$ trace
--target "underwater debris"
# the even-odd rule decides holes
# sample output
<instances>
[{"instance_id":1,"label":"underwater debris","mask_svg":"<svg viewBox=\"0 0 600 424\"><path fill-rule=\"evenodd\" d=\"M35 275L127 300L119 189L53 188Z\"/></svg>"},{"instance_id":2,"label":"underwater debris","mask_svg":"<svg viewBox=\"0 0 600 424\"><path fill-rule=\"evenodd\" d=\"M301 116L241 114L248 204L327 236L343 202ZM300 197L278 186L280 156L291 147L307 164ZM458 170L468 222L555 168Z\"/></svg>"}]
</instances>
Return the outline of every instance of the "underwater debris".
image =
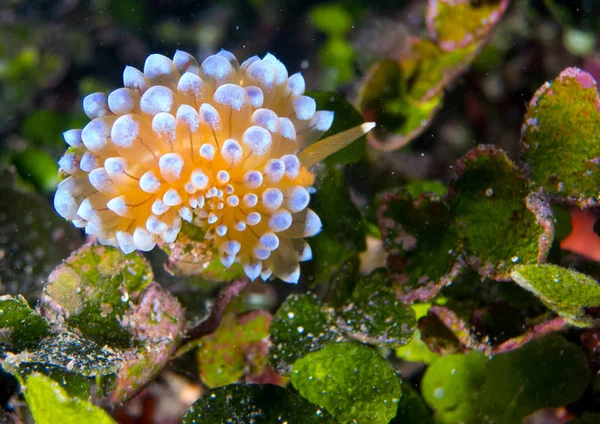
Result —
<instances>
[{"instance_id":1,"label":"underwater debris","mask_svg":"<svg viewBox=\"0 0 600 424\"><path fill-rule=\"evenodd\" d=\"M84 111L92 121L81 130L71 130L64 133L65 141L71 146L59 162L62 179L53 202L58 213L107 245L118 246L125 254L137 250L150 251L159 242L175 243L184 219L203 229L209 248L215 249L224 267L240 262L249 278L267 278L272 274L287 282L297 283L300 273L299 262L312 259L311 248L303 239L318 234L322 220L308 207L314 176L308 168L344 147L373 128L374 124L366 123L313 144L332 126L333 111L317 110L315 100L304 95L305 83L300 73L289 76L286 67L269 53L263 59L253 56L240 65L231 53L223 50L199 63L191 55L178 50L172 60L154 53L146 59L143 72L131 67L126 68L123 75L124 85L107 96L103 93L90 94L83 101Z\"/></svg>"}]
</instances>

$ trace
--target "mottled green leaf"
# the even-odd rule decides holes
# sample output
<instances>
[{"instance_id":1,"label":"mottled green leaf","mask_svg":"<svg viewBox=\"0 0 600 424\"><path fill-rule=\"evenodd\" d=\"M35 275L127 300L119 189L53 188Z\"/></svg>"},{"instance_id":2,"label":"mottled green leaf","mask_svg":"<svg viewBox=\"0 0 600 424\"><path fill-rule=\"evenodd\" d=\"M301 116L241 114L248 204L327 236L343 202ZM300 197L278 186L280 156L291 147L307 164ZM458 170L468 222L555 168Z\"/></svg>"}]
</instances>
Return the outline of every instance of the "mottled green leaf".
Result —
<instances>
[{"instance_id":1,"label":"mottled green leaf","mask_svg":"<svg viewBox=\"0 0 600 424\"><path fill-rule=\"evenodd\" d=\"M478 400L479 422L499 424L511 424L519 422L535 411L543 408L563 406L576 401L582 396L589 382L590 374L585 355L580 348L557 335L552 335L542 339L531 341L522 348L507 353L494 356L486 366L486 382L482 387Z\"/></svg>"},{"instance_id":2,"label":"mottled green leaf","mask_svg":"<svg viewBox=\"0 0 600 424\"><path fill-rule=\"evenodd\" d=\"M464 244L467 262L484 277L505 281L510 279L510 273L517 265L541 263L545 261L554 236L553 214L548 201L542 191L532 191L532 183L521 175L519 171L502 151L494 147L481 145L467 153L456 167L457 176L451 184L451 190L454 194L451 205L457 228Z\"/></svg>"},{"instance_id":3,"label":"mottled green leaf","mask_svg":"<svg viewBox=\"0 0 600 424\"><path fill-rule=\"evenodd\" d=\"M452 282L463 266L461 255L461 244L447 204L436 196L427 194L414 200L407 192L388 192L381 196L378 220L385 248L388 253L388 269L396 281L394 288L402 301L411 302L417 300L425 301L434 297L442 287Z\"/></svg>"},{"instance_id":4,"label":"mottled green leaf","mask_svg":"<svg viewBox=\"0 0 600 424\"><path fill-rule=\"evenodd\" d=\"M352 301L342 306L339 311L337 321L338 326L348 337L364 343L379 345L384 345L395 348L405 345L409 342L416 326L416 318L414 310L410 306L398 301L393 291L385 285L385 272L376 272L367 279L360 280L354 294Z\"/></svg>"},{"instance_id":5,"label":"mottled green leaf","mask_svg":"<svg viewBox=\"0 0 600 424\"><path fill-rule=\"evenodd\" d=\"M588 310L600 307L600 284L595 280L587 275L552 264L541 264L517 267L511 274L514 281L540 299L547 306L573 325L584 327L592 326L598 324L598 317L588 314Z\"/></svg>"},{"instance_id":6,"label":"mottled green leaf","mask_svg":"<svg viewBox=\"0 0 600 424\"><path fill-rule=\"evenodd\" d=\"M0 192L0 293L21 293L27 297L31 296L33 289L37 290L53 268L73 250L80 246L83 241L80 231L58 216L47 200L33 193L27 193L8 187L1 187Z\"/></svg>"},{"instance_id":7,"label":"mottled green leaf","mask_svg":"<svg viewBox=\"0 0 600 424\"><path fill-rule=\"evenodd\" d=\"M576 68L566 68L554 81L545 83L536 93L529 104L522 128L522 140L523 160L527 163L531 179L542 186L556 199L571 202L585 207L595 205L600 198L600 99L595 81L591 75Z\"/></svg>"},{"instance_id":8,"label":"mottled green leaf","mask_svg":"<svg viewBox=\"0 0 600 424\"><path fill-rule=\"evenodd\" d=\"M364 121L360 113L340 94L333 92L324 92L310 91L305 94L315 99L318 110L327 110L335 112L333 123L331 127L321 138L325 138L362 124ZM346 147L327 158L323 161L328 165L350 164L358 162L365 156L366 148L366 136L363 136Z\"/></svg>"},{"instance_id":9,"label":"mottled green leaf","mask_svg":"<svg viewBox=\"0 0 600 424\"><path fill-rule=\"evenodd\" d=\"M44 315L51 323L64 325L82 335L88 343L95 342L110 347L119 361L114 382L108 387L103 388L101 395L108 404L120 403L136 393L158 374L173 352L182 333L184 322L184 312L178 301L157 283L153 281L153 273L145 259L138 253L125 255L118 248L88 244L76 251L61 265L51 273L39 304Z\"/></svg>"},{"instance_id":10,"label":"mottled green leaf","mask_svg":"<svg viewBox=\"0 0 600 424\"><path fill-rule=\"evenodd\" d=\"M64 315L68 325L79 330L83 336L99 343L106 343L113 346L126 347L130 344L131 335L121 323L125 314L130 308L130 301L136 300L144 288L152 282L153 275L149 265L142 256L136 253L125 255L119 248L88 244L76 251L61 265L56 268L49 277L42 296L41 303L47 314Z\"/></svg>"},{"instance_id":11,"label":"mottled green leaf","mask_svg":"<svg viewBox=\"0 0 600 424\"><path fill-rule=\"evenodd\" d=\"M467 424L480 422L476 417L479 392L485 381L486 372L485 367L489 360L486 356L479 352L471 351L464 354L454 354L441 357L436 360L427 368L421 383L421 391L424 399L435 411L435 422L441 424L451 424L460 422Z\"/></svg>"},{"instance_id":12,"label":"mottled green leaf","mask_svg":"<svg viewBox=\"0 0 600 424\"><path fill-rule=\"evenodd\" d=\"M408 78L397 61L391 60L384 60L374 64L363 80L360 90L358 104L360 109L367 120L377 122L377 126L368 137L375 147L385 151L395 150L407 144L426 128L441 105L443 100L443 92L428 99L414 98L409 95L406 81Z\"/></svg>"},{"instance_id":13,"label":"mottled green leaf","mask_svg":"<svg viewBox=\"0 0 600 424\"><path fill-rule=\"evenodd\" d=\"M488 1L466 0L457 1L449 0L430 0L427 13L427 24L429 32L444 50L452 51L458 48L462 48L484 40L504 13L508 5L509 0L492 0Z\"/></svg>"},{"instance_id":14,"label":"mottled green leaf","mask_svg":"<svg viewBox=\"0 0 600 424\"><path fill-rule=\"evenodd\" d=\"M396 356L406 361L415 362L422 362L426 364L430 364L440 356L439 354L431 351L423 341L420 331L416 329L411 340L407 345L396 349Z\"/></svg>"},{"instance_id":15,"label":"mottled green leaf","mask_svg":"<svg viewBox=\"0 0 600 424\"><path fill-rule=\"evenodd\" d=\"M269 354L269 361L279 373L288 374L295 361L311 352L317 351L323 348L326 344L344 340L344 337L335 326L335 314L333 309L322 304L315 296L308 294L292 295L283 303L274 316L270 329L270 336L272 344Z\"/></svg>"},{"instance_id":16,"label":"mottled green leaf","mask_svg":"<svg viewBox=\"0 0 600 424\"><path fill-rule=\"evenodd\" d=\"M250 385L234 384L209 391L190 408L183 419L182 424L197 424L206 423L217 424L282 423L287 422L291 424L337 423L328 412L312 404L302 397L293 392L274 385Z\"/></svg>"},{"instance_id":17,"label":"mottled green leaf","mask_svg":"<svg viewBox=\"0 0 600 424\"><path fill-rule=\"evenodd\" d=\"M346 8L345 8L340 4L332 3L315 6L311 9L309 18L311 25L323 32L333 35L342 35L351 29L352 23L352 17Z\"/></svg>"},{"instance_id":18,"label":"mottled green leaf","mask_svg":"<svg viewBox=\"0 0 600 424\"><path fill-rule=\"evenodd\" d=\"M325 408L341 423L362 422L374 424L387 424L395 415L401 395L400 381L393 369L380 355L370 348L354 343L334 343L326 346L321 350L309 354L295 362L291 377L292 383L302 396L312 402Z\"/></svg>"},{"instance_id":19,"label":"mottled green leaf","mask_svg":"<svg viewBox=\"0 0 600 424\"><path fill-rule=\"evenodd\" d=\"M70 398L67 393L58 383L43 375L38 374L27 377L24 393L28 405L35 420L36 424L54 424L59 422L65 424L79 424L83 423L106 424L116 423L104 410L78 398Z\"/></svg>"},{"instance_id":20,"label":"mottled green leaf","mask_svg":"<svg viewBox=\"0 0 600 424\"><path fill-rule=\"evenodd\" d=\"M267 311L254 311L234 317L229 317L220 324L216 332L203 338L197 353L197 360L201 378L206 385L211 388L235 383L245 375L259 375L267 365L268 351L267 339L269 335L269 328L272 318Z\"/></svg>"},{"instance_id":21,"label":"mottled green leaf","mask_svg":"<svg viewBox=\"0 0 600 424\"><path fill-rule=\"evenodd\" d=\"M0 345L7 345L12 349L21 349L35 346L48 332L48 322L43 318L29 306L26 300L20 295L13 297L9 295L0 296Z\"/></svg>"}]
</instances>

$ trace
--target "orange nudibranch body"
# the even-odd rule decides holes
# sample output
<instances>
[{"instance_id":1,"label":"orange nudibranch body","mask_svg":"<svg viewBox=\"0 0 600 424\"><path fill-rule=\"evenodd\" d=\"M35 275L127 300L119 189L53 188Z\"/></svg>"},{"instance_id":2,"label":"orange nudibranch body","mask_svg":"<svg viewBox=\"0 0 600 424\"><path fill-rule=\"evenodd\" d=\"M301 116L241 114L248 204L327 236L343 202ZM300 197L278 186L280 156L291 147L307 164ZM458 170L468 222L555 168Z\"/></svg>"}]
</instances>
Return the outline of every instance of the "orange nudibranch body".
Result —
<instances>
[{"instance_id":1,"label":"orange nudibranch body","mask_svg":"<svg viewBox=\"0 0 600 424\"><path fill-rule=\"evenodd\" d=\"M54 201L57 212L105 244L117 246L125 252L151 250L159 242L174 243L184 220L203 228L207 239L226 267L238 261L252 280L261 275L265 280L272 274L287 282L297 283L300 273L299 262L312 259L311 249L304 239L321 231L321 221L315 212L308 208L314 176L308 168L370 130L374 124L365 124L316 143L302 152L332 127L333 111L317 111L314 99L304 95L305 81L299 73L289 76L286 67L269 53L263 59L253 56L240 65L231 53L223 51L209 57L200 64L189 54L178 50L172 60L156 53L147 58L143 72L131 67L126 68L123 76L124 86L109 94L95 93L84 98L83 107L91 122L81 129L64 132L64 139L71 147L59 162L62 172L68 175L59 185Z\"/></svg>"}]
</instances>

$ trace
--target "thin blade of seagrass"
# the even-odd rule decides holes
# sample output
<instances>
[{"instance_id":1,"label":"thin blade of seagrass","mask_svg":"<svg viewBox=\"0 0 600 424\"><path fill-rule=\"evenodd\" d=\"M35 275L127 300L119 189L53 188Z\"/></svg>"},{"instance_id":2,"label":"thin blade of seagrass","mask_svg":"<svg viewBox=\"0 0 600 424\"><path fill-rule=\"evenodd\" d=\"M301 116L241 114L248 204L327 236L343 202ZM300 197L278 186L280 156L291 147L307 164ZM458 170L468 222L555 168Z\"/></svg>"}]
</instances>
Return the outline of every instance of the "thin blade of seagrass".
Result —
<instances>
[{"instance_id":1,"label":"thin blade of seagrass","mask_svg":"<svg viewBox=\"0 0 600 424\"><path fill-rule=\"evenodd\" d=\"M321 140L311 145L298 154L298 158L301 164L307 167L309 167L321 161L352 143L354 141L367 133L377 125L373 122L365 123Z\"/></svg>"}]
</instances>

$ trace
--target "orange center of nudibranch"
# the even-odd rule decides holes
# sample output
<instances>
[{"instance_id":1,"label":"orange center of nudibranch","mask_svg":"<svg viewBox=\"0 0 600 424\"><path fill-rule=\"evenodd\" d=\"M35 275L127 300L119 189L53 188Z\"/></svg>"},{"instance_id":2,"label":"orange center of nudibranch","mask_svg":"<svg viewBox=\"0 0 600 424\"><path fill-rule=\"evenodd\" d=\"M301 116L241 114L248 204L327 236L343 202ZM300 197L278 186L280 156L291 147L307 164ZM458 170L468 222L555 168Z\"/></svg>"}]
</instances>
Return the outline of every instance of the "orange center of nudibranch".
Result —
<instances>
[{"instance_id":1,"label":"orange center of nudibranch","mask_svg":"<svg viewBox=\"0 0 600 424\"><path fill-rule=\"evenodd\" d=\"M92 121L82 130L68 130L63 136L71 147L58 164L69 175L59 186L55 198L55 207L60 214L99 239L101 243L118 246L126 253L136 249L149 251L160 241L175 242L184 220L204 228L225 267L239 261L250 278L273 274L285 281L296 282L299 276L299 261L311 259L311 249L303 239L316 234L321 228L320 218L308 207L314 175L306 168L369 129L364 125L353 133L306 150L304 162L298 151L320 137L333 123L333 111L316 111L315 101L304 94L304 80L300 74L288 75L285 66L272 55L251 58L240 65L231 53L223 51L206 59L201 65L189 54L178 51L173 60L154 54L147 58L143 73L128 66L124 73L124 86L106 96L100 92L84 98L84 110Z\"/></svg>"}]
</instances>

